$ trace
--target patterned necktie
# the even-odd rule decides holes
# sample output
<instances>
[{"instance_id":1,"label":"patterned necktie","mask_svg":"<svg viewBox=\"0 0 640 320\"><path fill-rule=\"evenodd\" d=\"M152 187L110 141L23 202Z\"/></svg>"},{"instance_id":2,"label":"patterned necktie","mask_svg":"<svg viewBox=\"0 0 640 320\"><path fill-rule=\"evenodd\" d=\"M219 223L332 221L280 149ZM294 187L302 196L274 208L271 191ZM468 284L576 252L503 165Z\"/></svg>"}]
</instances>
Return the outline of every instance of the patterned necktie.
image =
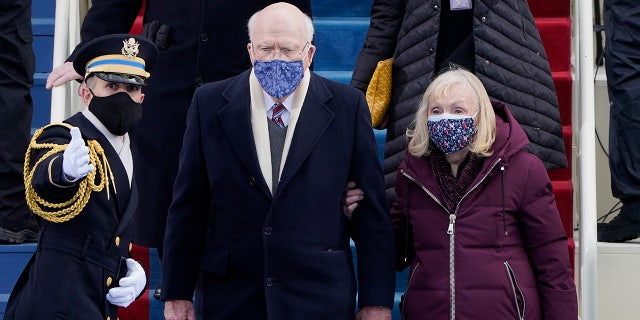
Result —
<instances>
[{"instance_id":1,"label":"patterned necktie","mask_svg":"<svg viewBox=\"0 0 640 320\"><path fill-rule=\"evenodd\" d=\"M283 104L281 103L275 103L273 107L273 112L271 121L275 124L279 126L280 128L284 128L285 126L284 121L283 123L282 115L287 111Z\"/></svg>"}]
</instances>

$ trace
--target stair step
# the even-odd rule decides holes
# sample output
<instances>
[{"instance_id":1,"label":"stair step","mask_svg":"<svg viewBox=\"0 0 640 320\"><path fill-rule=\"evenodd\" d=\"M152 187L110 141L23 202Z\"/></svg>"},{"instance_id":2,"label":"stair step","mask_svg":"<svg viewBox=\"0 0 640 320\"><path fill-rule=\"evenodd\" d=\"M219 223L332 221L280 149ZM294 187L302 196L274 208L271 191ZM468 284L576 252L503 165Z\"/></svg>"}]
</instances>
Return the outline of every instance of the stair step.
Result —
<instances>
[{"instance_id":1,"label":"stair step","mask_svg":"<svg viewBox=\"0 0 640 320\"><path fill-rule=\"evenodd\" d=\"M339 82L349 85L352 75L352 71L319 71L315 70L315 64L314 67L314 72L319 75L326 78Z\"/></svg>"},{"instance_id":2,"label":"stair step","mask_svg":"<svg viewBox=\"0 0 640 320\"><path fill-rule=\"evenodd\" d=\"M640 238L623 243L613 243L597 242L597 287L597 316L593 319L637 319L640 312L640 305L637 298L640 294L640 277L638 271L638 267L640 264ZM576 241L576 251L580 247L579 234L577 231L574 237Z\"/></svg>"},{"instance_id":3,"label":"stair step","mask_svg":"<svg viewBox=\"0 0 640 320\"><path fill-rule=\"evenodd\" d=\"M572 176L572 155L573 151L572 132L572 128L569 124L562 127L564 143L565 147L565 153L567 157L568 162L568 166L566 168L562 168L550 170L548 170L548 174L551 181L570 181Z\"/></svg>"},{"instance_id":4,"label":"stair step","mask_svg":"<svg viewBox=\"0 0 640 320\"><path fill-rule=\"evenodd\" d=\"M35 251L37 246L32 243L27 244L9 245L0 245L0 318L3 318L9 296L19 276Z\"/></svg>"},{"instance_id":5,"label":"stair step","mask_svg":"<svg viewBox=\"0 0 640 320\"><path fill-rule=\"evenodd\" d=\"M553 191L555 198L557 208L560 213L573 212L573 190L574 192L572 181L568 180L562 181L552 181ZM573 237L573 227L572 216L566 215L561 214L560 216L562 221L565 232L568 237Z\"/></svg>"},{"instance_id":6,"label":"stair step","mask_svg":"<svg viewBox=\"0 0 640 320\"><path fill-rule=\"evenodd\" d=\"M528 0L529 6L533 15L536 17L566 17L570 16L571 0L558 0L554 1L552 6L549 0Z\"/></svg>"},{"instance_id":7,"label":"stair step","mask_svg":"<svg viewBox=\"0 0 640 320\"><path fill-rule=\"evenodd\" d=\"M340 16L345 17L369 17L373 0L323 0L321 1L312 1L312 10L314 19L322 17Z\"/></svg>"},{"instance_id":8,"label":"stair step","mask_svg":"<svg viewBox=\"0 0 640 320\"><path fill-rule=\"evenodd\" d=\"M552 76L557 94L558 101L561 119L562 126L572 125L571 119L572 111L572 99L573 81L571 71L567 70L567 71L552 72Z\"/></svg>"},{"instance_id":9,"label":"stair step","mask_svg":"<svg viewBox=\"0 0 640 320\"><path fill-rule=\"evenodd\" d=\"M547 54L552 73L553 72L564 71L570 71L571 69L570 63L571 57L571 20L569 17L549 18L544 17L542 18L535 18L536 25L539 31L543 45Z\"/></svg>"},{"instance_id":10,"label":"stair step","mask_svg":"<svg viewBox=\"0 0 640 320\"><path fill-rule=\"evenodd\" d=\"M39 128L49 123L50 119L51 91L46 89L45 86L48 73L37 73L34 74L34 85L31 90L31 95L33 100L34 110L31 125L32 129L32 133Z\"/></svg>"},{"instance_id":11,"label":"stair step","mask_svg":"<svg viewBox=\"0 0 640 320\"><path fill-rule=\"evenodd\" d=\"M369 18L353 18L349 17L345 18L329 17L331 18L318 18L314 20L314 26L316 30L315 43L317 50L314 57L314 71L352 71L354 67L357 56L363 44L369 25Z\"/></svg>"}]
</instances>

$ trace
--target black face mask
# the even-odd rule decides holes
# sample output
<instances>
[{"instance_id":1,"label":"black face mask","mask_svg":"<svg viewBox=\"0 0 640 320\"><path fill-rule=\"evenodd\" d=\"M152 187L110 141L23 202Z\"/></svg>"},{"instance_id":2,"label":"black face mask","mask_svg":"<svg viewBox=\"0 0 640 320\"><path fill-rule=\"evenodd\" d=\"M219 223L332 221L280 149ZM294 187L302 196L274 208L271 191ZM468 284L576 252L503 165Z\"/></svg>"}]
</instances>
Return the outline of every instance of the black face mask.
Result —
<instances>
[{"instance_id":1,"label":"black face mask","mask_svg":"<svg viewBox=\"0 0 640 320\"><path fill-rule=\"evenodd\" d=\"M127 92L119 92L112 95L104 97L99 97L94 94L89 104L88 108L103 124L109 131L115 135L121 136L128 132L142 117L142 109L141 104L133 101Z\"/></svg>"}]
</instances>

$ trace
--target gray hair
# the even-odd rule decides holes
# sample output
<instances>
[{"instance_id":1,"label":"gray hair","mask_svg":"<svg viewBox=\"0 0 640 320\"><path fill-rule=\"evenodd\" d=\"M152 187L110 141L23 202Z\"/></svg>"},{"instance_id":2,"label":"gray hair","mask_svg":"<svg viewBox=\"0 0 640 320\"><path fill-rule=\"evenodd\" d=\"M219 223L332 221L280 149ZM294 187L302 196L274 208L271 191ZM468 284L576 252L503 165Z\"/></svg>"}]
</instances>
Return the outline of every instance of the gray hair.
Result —
<instances>
[{"instance_id":1,"label":"gray hair","mask_svg":"<svg viewBox=\"0 0 640 320\"><path fill-rule=\"evenodd\" d=\"M312 19L306 14L303 13L306 32L306 40L311 43L313 41L314 33L314 27ZM256 17L263 11L261 10L252 15L248 21L247 25L249 38L251 42L252 40L252 33L253 27L255 23Z\"/></svg>"}]
</instances>

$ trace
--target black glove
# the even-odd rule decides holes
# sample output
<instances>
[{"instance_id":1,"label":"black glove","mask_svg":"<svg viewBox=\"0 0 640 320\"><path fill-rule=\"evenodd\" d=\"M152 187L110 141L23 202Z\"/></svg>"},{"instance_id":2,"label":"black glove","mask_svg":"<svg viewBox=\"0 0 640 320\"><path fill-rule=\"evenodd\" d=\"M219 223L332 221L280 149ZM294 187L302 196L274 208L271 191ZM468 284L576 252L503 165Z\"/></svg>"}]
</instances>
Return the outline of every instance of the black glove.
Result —
<instances>
[{"instance_id":1,"label":"black glove","mask_svg":"<svg viewBox=\"0 0 640 320\"><path fill-rule=\"evenodd\" d=\"M160 22L156 20L147 23L143 25L142 35L154 43L159 50L164 50L168 49L169 45L169 37L170 27L165 24L160 24Z\"/></svg>"}]
</instances>

